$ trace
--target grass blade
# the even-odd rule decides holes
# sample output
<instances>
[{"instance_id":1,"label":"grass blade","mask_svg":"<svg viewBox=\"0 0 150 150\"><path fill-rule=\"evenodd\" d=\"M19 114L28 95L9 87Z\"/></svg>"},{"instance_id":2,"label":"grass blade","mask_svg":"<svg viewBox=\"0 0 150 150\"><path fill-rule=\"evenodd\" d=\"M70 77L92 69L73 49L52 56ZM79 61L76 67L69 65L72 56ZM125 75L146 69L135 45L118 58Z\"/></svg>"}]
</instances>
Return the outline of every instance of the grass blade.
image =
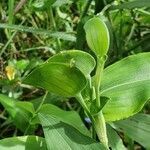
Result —
<instances>
[{"instance_id":1,"label":"grass blade","mask_svg":"<svg viewBox=\"0 0 150 150\"><path fill-rule=\"evenodd\" d=\"M145 7L150 7L150 0L141 0L143 1L139 0L134 0L136 1L126 2L124 3L116 6L112 6L110 9L112 10L117 9L131 9Z\"/></svg>"},{"instance_id":2,"label":"grass blade","mask_svg":"<svg viewBox=\"0 0 150 150\"><path fill-rule=\"evenodd\" d=\"M33 28L35 27L29 27L18 25L12 25L0 23L0 28L4 28L5 30L5 28L19 31L24 32L30 32L30 33L42 35L51 37L56 38L62 39L63 40L75 42L76 40L75 35L71 34L73 33L58 32L53 32L48 30Z\"/></svg>"}]
</instances>

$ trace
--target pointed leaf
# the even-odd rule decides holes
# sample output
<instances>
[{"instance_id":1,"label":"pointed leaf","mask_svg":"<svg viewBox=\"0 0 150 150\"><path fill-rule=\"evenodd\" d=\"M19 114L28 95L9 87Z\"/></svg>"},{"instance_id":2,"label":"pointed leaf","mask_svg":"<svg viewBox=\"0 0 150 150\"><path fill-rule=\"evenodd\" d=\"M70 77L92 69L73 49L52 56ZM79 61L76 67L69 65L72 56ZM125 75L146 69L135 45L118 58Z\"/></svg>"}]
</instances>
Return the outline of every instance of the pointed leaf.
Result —
<instances>
[{"instance_id":1,"label":"pointed leaf","mask_svg":"<svg viewBox=\"0 0 150 150\"><path fill-rule=\"evenodd\" d=\"M101 94L104 96L110 97L112 99L104 106L103 111L105 118L108 121L113 121L122 119L133 115L140 111L144 105L148 100L150 97L150 53L143 53L131 56L130 56L110 66L104 70L104 74L103 76L101 90Z\"/></svg>"},{"instance_id":2,"label":"pointed leaf","mask_svg":"<svg viewBox=\"0 0 150 150\"><path fill-rule=\"evenodd\" d=\"M99 107L97 107L96 103L96 99L91 102L90 103L90 111L92 115L95 115L101 111L108 101L110 101L110 98L103 96L100 97L101 102L101 106Z\"/></svg>"},{"instance_id":3,"label":"pointed leaf","mask_svg":"<svg viewBox=\"0 0 150 150\"><path fill-rule=\"evenodd\" d=\"M48 150L58 149L61 150L98 150L105 150L102 145L98 143L92 139L88 137L83 135L75 129L68 125L49 115L45 115L41 113L40 112L39 116L41 123L43 127L46 141Z\"/></svg>"},{"instance_id":4,"label":"pointed leaf","mask_svg":"<svg viewBox=\"0 0 150 150\"><path fill-rule=\"evenodd\" d=\"M123 141L122 140L114 129L109 125L107 125L107 133L109 144L109 148L110 146L112 150L126 150L125 146L123 145Z\"/></svg>"},{"instance_id":5,"label":"pointed leaf","mask_svg":"<svg viewBox=\"0 0 150 150\"><path fill-rule=\"evenodd\" d=\"M125 120L115 122L114 124L122 130L131 138L142 145L143 146L147 149L150 149L150 141L149 143L150 135L150 115L146 114L138 114Z\"/></svg>"},{"instance_id":6,"label":"pointed leaf","mask_svg":"<svg viewBox=\"0 0 150 150\"><path fill-rule=\"evenodd\" d=\"M18 137L15 137L7 138L0 140L0 150L9 150L7 149L12 150L47 150L46 143L45 144L45 139L41 137L33 136L22 136Z\"/></svg>"},{"instance_id":7,"label":"pointed leaf","mask_svg":"<svg viewBox=\"0 0 150 150\"><path fill-rule=\"evenodd\" d=\"M73 111L65 111L61 109L60 108L50 104L44 104L40 110L39 113L41 113L45 115L49 115L53 116L63 122L73 127L79 131L83 134L87 136L91 135L89 133L89 132L85 126L77 112ZM32 123L40 123L38 119L36 118L35 118Z\"/></svg>"},{"instance_id":8,"label":"pointed leaf","mask_svg":"<svg viewBox=\"0 0 150 150\"><path fill-rule=\"evenodd\" d=\"M43 88L53 93L59 94L59 95L68 97L70 96L74 96L82 90L86 85L86 79L82 72L75 67L64 64L58 63L44 63L44 64L38 67L32 72L27 77L24 81L24 83L29 84L34 86Z\"/></svg>"}]
</instances>

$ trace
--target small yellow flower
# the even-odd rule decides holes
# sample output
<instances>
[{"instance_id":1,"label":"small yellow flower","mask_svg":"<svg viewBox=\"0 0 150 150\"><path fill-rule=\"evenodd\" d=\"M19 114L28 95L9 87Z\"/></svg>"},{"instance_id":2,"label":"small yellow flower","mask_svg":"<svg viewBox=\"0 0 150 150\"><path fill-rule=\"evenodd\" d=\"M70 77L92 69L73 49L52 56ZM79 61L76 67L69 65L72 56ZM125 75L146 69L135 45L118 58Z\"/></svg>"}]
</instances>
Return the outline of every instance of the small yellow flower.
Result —
<instances>
[{"instance_id":1,"label":"small yellow flower","mask_svg":"<svg viewBox=\"0 0 150 150\"><path fill-rule=\"evenodd\" d=\"M7 76L9 80L13 80L15 78L15 74L16 72L14 67L12 66L6 66L5 71Z\"/></svg>"}]
</instances>

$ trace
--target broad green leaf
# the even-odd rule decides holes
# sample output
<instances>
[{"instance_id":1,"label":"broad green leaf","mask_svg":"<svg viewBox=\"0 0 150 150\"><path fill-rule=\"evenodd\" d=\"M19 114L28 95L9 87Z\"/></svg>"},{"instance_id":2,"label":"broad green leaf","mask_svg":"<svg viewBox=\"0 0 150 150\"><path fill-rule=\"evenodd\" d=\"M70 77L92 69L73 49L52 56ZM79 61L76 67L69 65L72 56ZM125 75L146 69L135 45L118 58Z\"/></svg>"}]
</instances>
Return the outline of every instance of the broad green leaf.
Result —
<instances>
[{"instance_id":1,"label":"broad green leaf","mask_svg":"<svg viewBox=\"0 0 150 150\"><path fill-rule=\"evenodd\" d=\"M89 136L89 132L85 126L77 112L73 111L65 111L61 109L60 108L50 104L44 104L40 110L39 113L41 113L45 115L49 115L53 116L63 122L73 127L79 131L83 134ZM38 119L36 117L33 121L33 123L40 123Z\"/></svg>"},{"instance_id":2,"label":"broad green leaf","mask_svg":"<svg viewBox=\"0 0 150 150\"><path fill-rule=\"evenodd\" d=\"M87 21L85 25L84 24L84 28L86 33L86 39L88 44L90 48L97 56L98 57L102 57L107 54L107 52L109 48L109 33L106 25L102 18L98 17L95 17Z\"/></svg>"},{"instance_id":3,"label":"broad green leaf","mask_svg":"<svg viewBox=\"0 0 150 150\"><path fill-rule=\"evenodd\" d=\"M71 34L64 32L55 32L43 29L36 28L32 27L30 27L19 25L14 25L4 24L0 23L0 28L7 29L5 28L15 30L23 32L27 32L40 35L47 36L54 38L58 38L64 40L75 42L76 40L75 36L72 34Z\"/></svg>"},{"instance_id":4,"label":"broad green leaf","mask_svg":"<svg viewBox=\"0 0 150 150\"><path fill-rule=\"evenodd\" d=\"M131 138L142 145L143 146L147 149L150 149L150 140L149 142L150 136L150 115L146 114L138 114L136 115L131 117L127 119L115 122L114 121L115 126L117 126L119 128L126 134Z\"/></svg>"},{"instance_id":5,"label":"broad green leaf","mask_svg":"<svg viewBox=\"0 0 150 150\"><path fill-rule=\"evenodd\" d=\"M122 4L110 7L110 9L131 9L145 7L150 7L150 1L148 0L133 0L135 1L126 2L122 3Z\"/></svg>"},{"instance_id":6,"label":"broad green leaf","mask_svg":"<svg viewBox=\"0 0 150 150\"><path fill-rule=\"evenodd\" d=\"M34 111L34 109L32 103L28 102L21 102L17 101L12 98L10 98L4 95L0 94L0 102L7 111L11 117L13 121L13 122L16 126L18 128L22 131L24 132L27 127L29 123L29 121L33 115Z\"/></svg>"},{"instance_id":7,"label":"broad green leaf","mask_svg":"<svg viewBox=\"0 0 150 150\"><path fill-rule=\"evenodd\" d=\"M69 96L74 96L80 92L86 85L86 79L82 72L75 67L60 63L44 63L44 64L38 67L30 73L24 81L24 83L29 84L34 86L43 88L49 91L50 92L58 94L62 96L71 97Z\"/></svg>"},{"instance_id":8,"label":"broad green leaf","mask_svg":"<svg viewBox=\"0 0 150 150\"><path fill-rule=\"evenodd\" d=\"M19 136L17 137L13 137L7 138L0 140L0 150L47 150L46 143L45 144L45 139L41 137L35 136Z\"/></svg>"},{"instance_id":9,"label":"broad green leaf","mask_svg":"<svg viewBox=\"0 0 150 150\"><path fill-rule=\"evenodd\" d=\"M43 114L44 113L39 113L39 117L42 125L43 127L45 137L47 145L48 150L58 149L61 150L104 150L103 146L99 143L89 137L85 136L79 132L79 131L72 127L64 123L52 116Z\"/></svg>"},{"instance_id":10,"label":"broad green leaf","mask_svg":"<svg viewBox=\"0 0 150 150\"><path fill-rule=\"evenodd\" d=\"M141 110L144 105L148 100L150 97L150 53L143 53L131 56L130 56L106 68L104 71L103 80L102 78L101 94L104 96L110 97L112 99L104 106L103 111L106 121L114 121L129 117L135 114Z\"/></svg>"},{"instance_id":11,"label":"broad green leaf","mask_svg":"<svg viewBox=\"0 0 150 150\"><path fill-rule=\"evenodd\" d=\"M73 67L73 65L79 69L79 70L83 72L85 76L89 76L91 72L94 68L96 63L93 57L89 54L85 52L78 50L70 50L66 51L62 51L62 52L55 55L48 60L48 62L57 62L70 64L70 66L72 65Z\"/></svg>"},{"instance_id":12,"label":"broad green leaf","mask_svg":"<svg viewBox=\"0 0 150 150\"><path fill-rule=\"evenodd\" d=\"M112 150L126 150L125 146L123 144L122 140L114 129L109 125L107 125L107 133L109 145L109 148L110 146Z\"/></svg>"}]
</instances>

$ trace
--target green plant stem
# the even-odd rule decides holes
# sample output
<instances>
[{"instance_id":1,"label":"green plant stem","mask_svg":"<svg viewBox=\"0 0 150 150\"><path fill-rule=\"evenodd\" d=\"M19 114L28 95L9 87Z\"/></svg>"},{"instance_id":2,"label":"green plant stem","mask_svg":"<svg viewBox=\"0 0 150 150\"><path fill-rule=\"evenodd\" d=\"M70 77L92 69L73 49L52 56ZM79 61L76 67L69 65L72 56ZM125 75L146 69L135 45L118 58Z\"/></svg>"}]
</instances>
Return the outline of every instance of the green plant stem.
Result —
<instances>
[{"instance_id":1,"label":"green plant stem","mask_svg":"<svg viewBox=\"0 0 150 150\"><path fill-rule=\"evenodd\" d=\"M106 148L107 149L109 149L108 145L108 141L106 127L105 119L101 110L97 115L94 116L94 126L99 139L103 144ZM105 60L106 59L102 58L97 57L97 67L95 77L95 87L96 97L96 101L97 107L100 107L101 103L100 102L100 85L103 71Z\"/></svg>"},{"instance_id":2,"label":"green plant stem","mask_svg":"<svg viewBox=\"0 0 150 150\"><path fill-rule=\"evenodd\" d=\"M107 149L109 150L108 143L107 133L106 128L105 118L104 117L102 111L101 111L95 116L94 117L94 126L98 137L101 142L106 148Z\"/></svg>"},{"instance_id":3,"label":"green plant stem","mask_svg":"<svg viewBox=\"0 0 150 150\"><path fill-rule=\"evenodd\" d=\"M82 13L80 18L82 19L86 14L92 1L93 0L88 0L84 8L83 13Z\"/></svg>"},{"instance_id":4,"label":"green plant stem","mask_svg":"<svg viewBox=\"0 0 150 150\"><path fill-rule=\"evenodd\" d=\"M47 90L40 104L33 115L29 121L29 123L24 133L25 136L28 132L31 126L31 123L33 119L37 114L40 110L45 101L45 100L47 96L48 92Z\"/></svg>"},{"instance_id":5,"label":"green plant stem","mask_svg":"<svg viewBox=\"0 0 150 150\"><path fill-rule=\"evenodd\" d=\"M9 0L8 5L8 17L9 15L8 21L10 25L13 24L14 14L14 2L16 1L12 0Z\"/></svg>"},{"instance_id":6,"label":"green plant stem","mask_svg":"<svg viewBox=\"0 0 150 150\"><path fill-rule=\"evenodd\" d=\"M50 52L52 55L56 54L54 50L51 48L47 46L41 46L37 47L33 47L25 49L20 50L20 52L25 52L37 50L43 49Z\"/></svg>"},{"instance_id":7,"label":"green plant stem","mask_svg":"<svg viewBox=\"0 0 150 150\"><path fill-rule=\"evenodd\" d=\"M40 104L36 110L35 113L36 115L40 110L41 108L44 103L48 93L48 92L47 90Z\"/></svg>"},{"instance_id":8,"label":"green plant stem","mask_svg":"<svg viewBox=\"0 0 150 150\"><path fill-rule=\"evenodd\" d=\"M54 30L54 31L58 31L57 28L56 23L54 17L52 8L50 6L50 17ZM60 52L61 49L61 44L59 39L57 37L56 39L57 47Z\"/></svg>"},{"instance_id":9,"label":"green plant stem","mask_svg":"<svg viewBox=\"0 0 150 150\"><path fill-rule=\"evenodd\" d=\"M8 24L11 25L14 23L14 10L15 0L9 0L8 3ZM14 57L13 56L13 53L17 51L16 50L15 44L10 42L10 43L12 50L11 52L10 50L10 58ZM5 32L8 39L9 40L12 34L10 30L6 30L6 32Z\"/></svg>"},{"instance_id":10,"label":"green plant stem","mask_svg":"<svg viewBox=\"0 0 150 150\"><path fill-rule=\"evenodd\" d=\"M103 59L99 58L97 58L97 65L95 77L95 87L96 97L96 101L97 107L100 107L100 91L99 93L100 89L100 86L102 74L103 72L104 64L105 60L104 62Z\"/></svg>"}]
</instances>

